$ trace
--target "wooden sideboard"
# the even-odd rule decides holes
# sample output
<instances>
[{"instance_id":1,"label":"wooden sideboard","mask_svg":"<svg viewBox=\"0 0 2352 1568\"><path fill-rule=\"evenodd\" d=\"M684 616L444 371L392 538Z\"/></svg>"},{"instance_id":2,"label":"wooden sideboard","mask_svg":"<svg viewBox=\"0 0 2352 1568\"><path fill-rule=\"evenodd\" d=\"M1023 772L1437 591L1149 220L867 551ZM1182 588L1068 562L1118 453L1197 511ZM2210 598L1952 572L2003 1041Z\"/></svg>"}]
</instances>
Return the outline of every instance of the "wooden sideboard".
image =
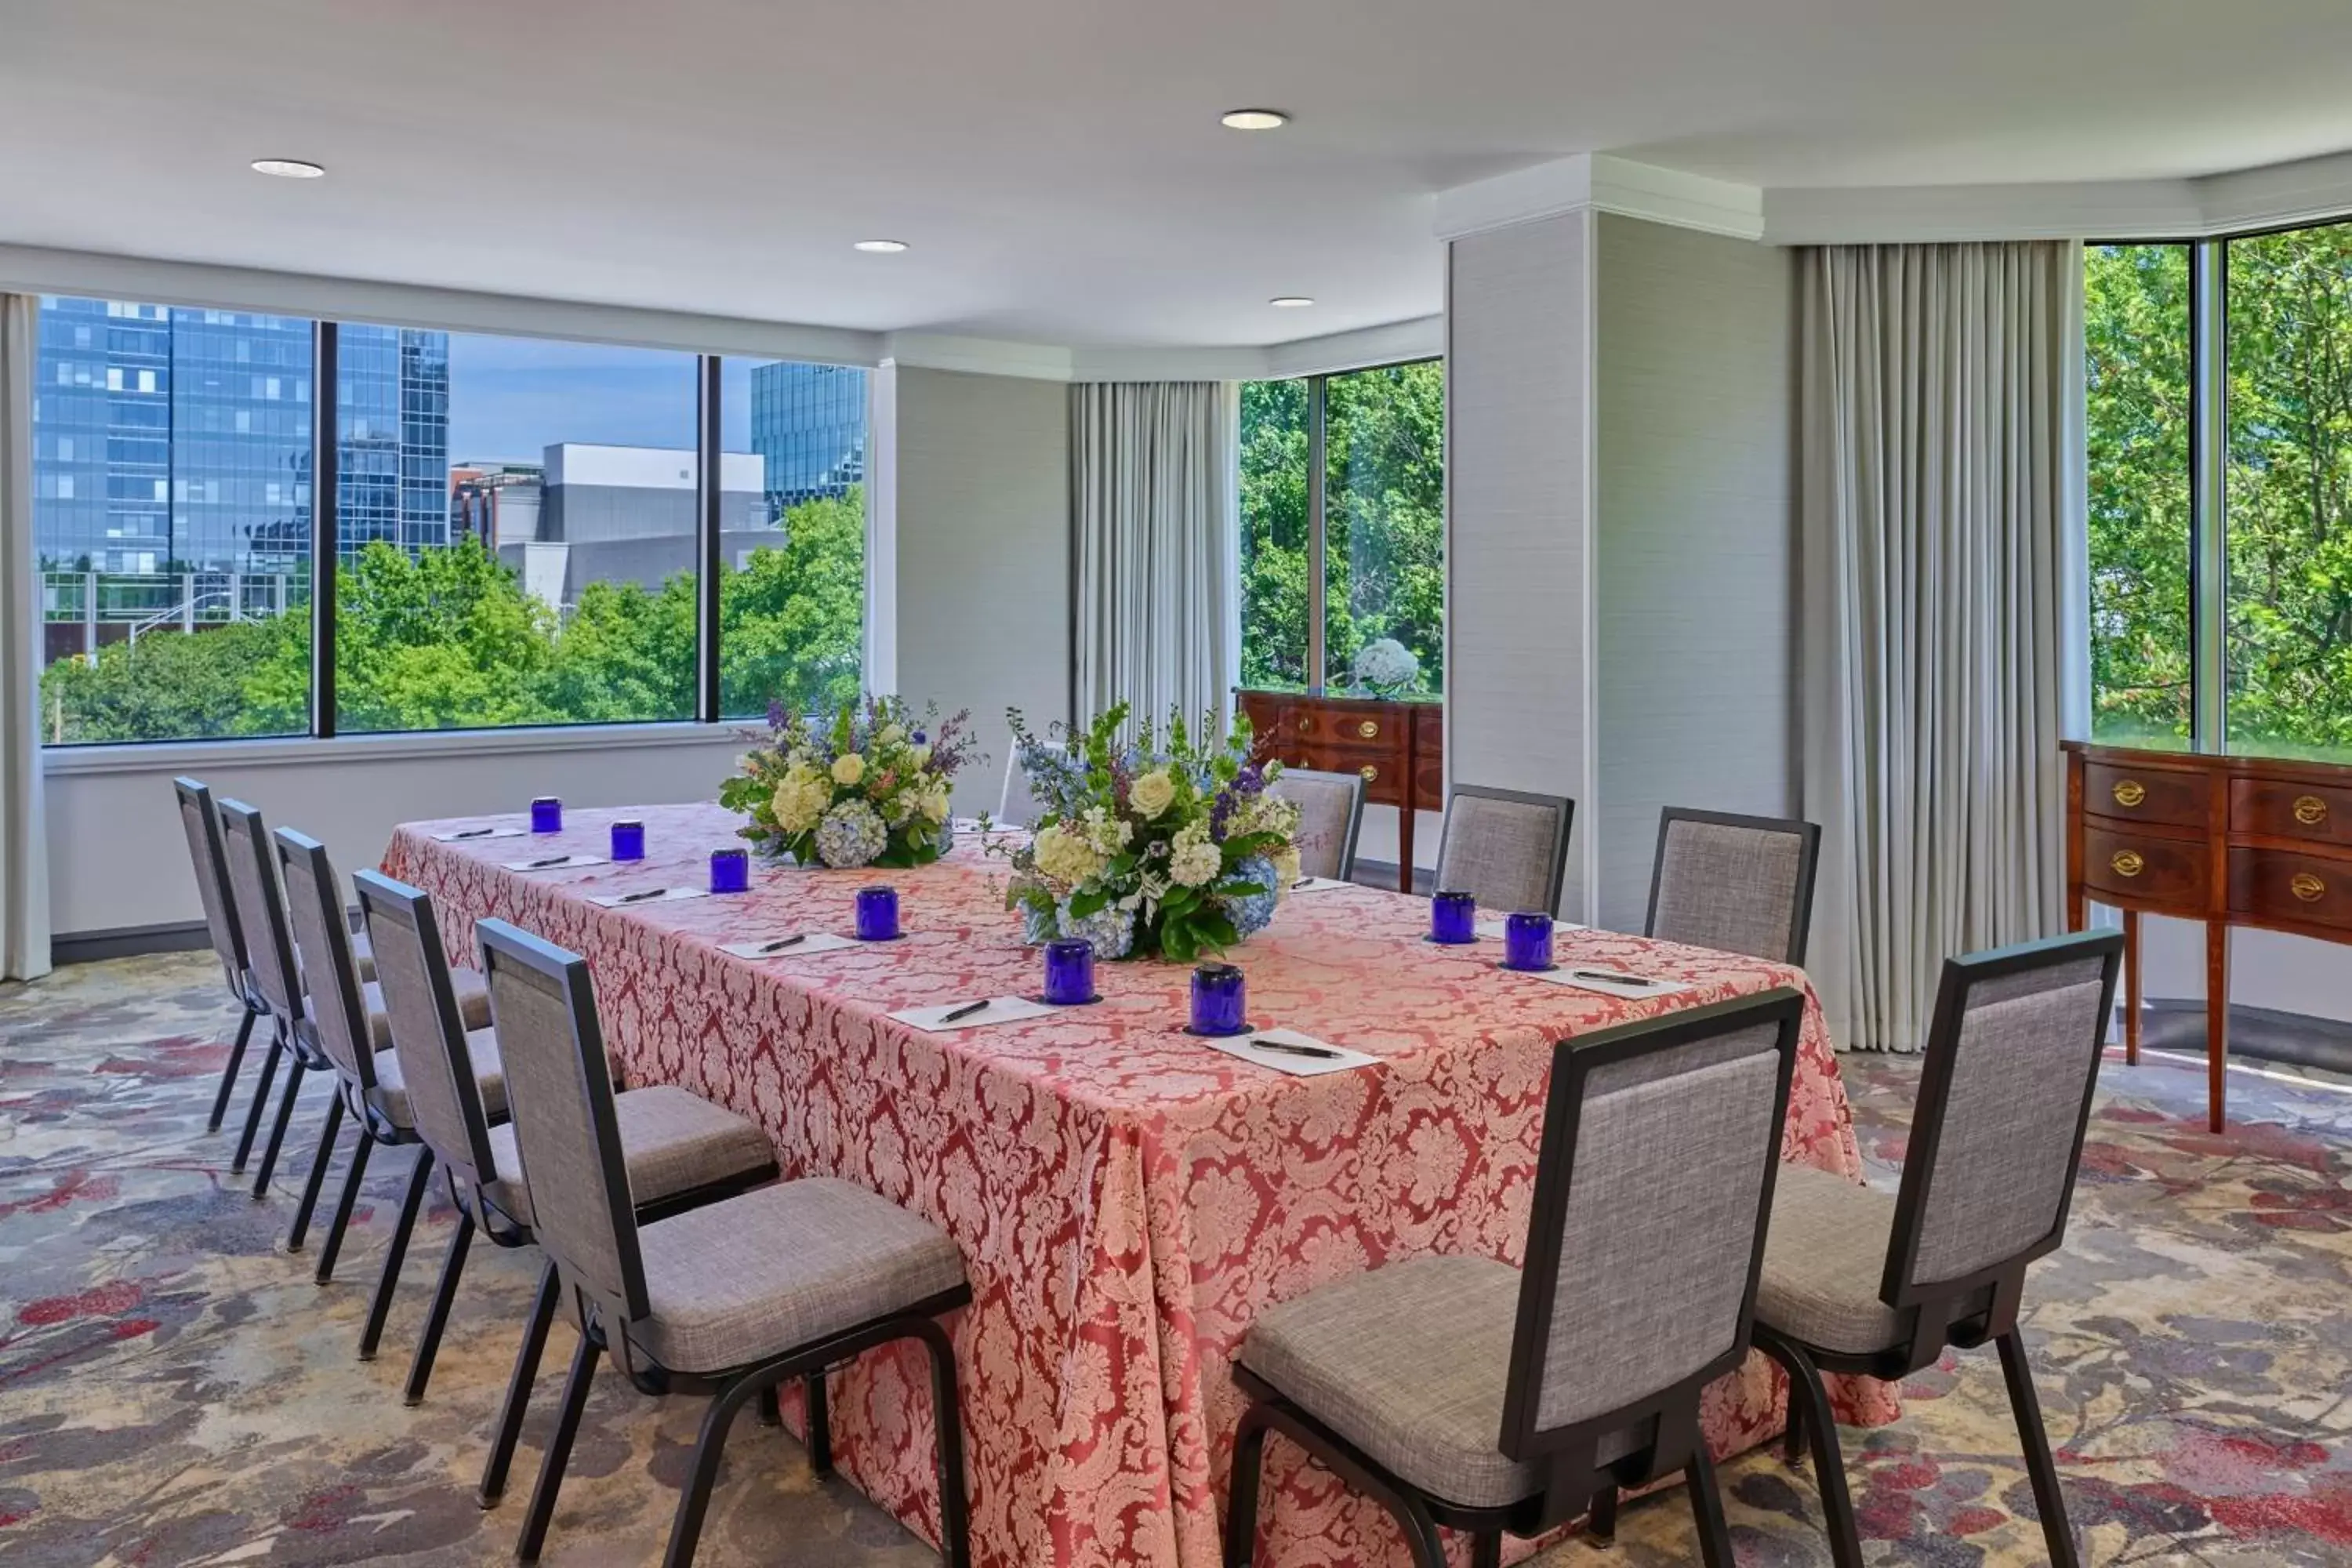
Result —
<instances>
[{"instance_id":1,"label":"wooden sideboard","mask_svg":"<svg viewBox=\"0 0 2352 1568\"><path fill-rule=\"evenodd\" d=\"M2127 1063L2138 1060L2141 992L2139 916L2156 914L2204 921L2207 932L2207 1032L2210 1126L2220 1132L2225 1122L2229 934L2231 926L2257 927L2352 944L2352 766L2240 756L2142 751L2067 742L2068 925L2083 930L2093 900L2122 910L2126 940L2126 1045Z\"/></svg>"},{"instance_id":2,"label":"wooden sideboard","mask_svg":"<svg viewBox=\"0 0 2352 1568\"><path fill-rule=\"evenodd\" d=\"M1410 889L1414 848L1414 810L1443 810L1442 704L1432 701L1392 701L1349 697L1244 689L1236 693L1238 705L1255 731L1258 758L1280 760L1284 766L1357 773L1364 779L1368 803L1398 806L1401 886Z\"/></svg>"}]
</instances>

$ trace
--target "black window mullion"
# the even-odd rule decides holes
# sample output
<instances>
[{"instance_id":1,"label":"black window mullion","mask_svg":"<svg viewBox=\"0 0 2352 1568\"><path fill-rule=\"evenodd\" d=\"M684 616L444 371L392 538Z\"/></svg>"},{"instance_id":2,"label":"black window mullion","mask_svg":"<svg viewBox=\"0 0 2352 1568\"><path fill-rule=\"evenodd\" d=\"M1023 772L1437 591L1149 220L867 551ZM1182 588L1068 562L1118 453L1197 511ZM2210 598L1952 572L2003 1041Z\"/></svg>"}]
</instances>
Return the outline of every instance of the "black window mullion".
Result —
<instances>
[{"instance_id":1,"label":"black window mullion","mask_svg":"<svg viewBox=\"0 0 2352 1568\"><path fill-rule=\"evenodd\" d=\"M311 407L312 444L310 565L312 573L311 734L318 739L332 739L336 733L335 666L339 543L339 429L340 426L338 322L321 320L315 324Z\"/></svg>"},{"instance_id":2,"label":"black window mullion","mask_svg":"<svg viewBox=\"0 0 2352 1568\"><path fill-rule=\"evenodd\" d=\"M696 720L702 723L716 723L721 721L720 637L723 476L721 465L720 356L705 354L698 358L697 587Z\"/></svg>"}]
</instances>

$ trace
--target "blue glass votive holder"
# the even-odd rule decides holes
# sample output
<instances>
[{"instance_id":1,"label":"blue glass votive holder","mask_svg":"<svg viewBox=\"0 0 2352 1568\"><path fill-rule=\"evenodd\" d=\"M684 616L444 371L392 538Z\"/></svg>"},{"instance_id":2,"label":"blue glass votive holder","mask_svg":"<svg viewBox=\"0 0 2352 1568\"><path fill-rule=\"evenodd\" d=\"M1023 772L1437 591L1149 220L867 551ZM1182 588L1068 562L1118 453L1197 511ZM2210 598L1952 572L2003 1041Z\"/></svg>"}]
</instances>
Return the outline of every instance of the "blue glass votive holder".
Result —
<instances>
[{"instance_id":1,"label":"blue glass votive holder","mask_svg":"<svg viewBox=\"0 0 2352 1568\"><path fill-rule=\"evenodd\" d=\"M627 861L643 860L646 851L645 826L641 820L622 820L612 823L610 830L610 856L614 861Z\"/></svg>"},{"instance_id":2,"label":"blue glass votive holder","mask_svg":"<svg viewBox=\"0 0 2352 1568\"><path fill-rule=\"evenodd\" d=\"M561 800L557 797L537 797L531 801L530 809L531 831L536 834L553 834L562 831L562 816Z\"/></svg>"},{"instance_id":3,"label":"blue glass votive holder","mask_svg":"<svg viewBox=\"0 0 2352 1568\"><path fill-rule=\"evenodd\" d=\"M1505 927L1505 968L1524 971L1543 971L1554 968L1553 947L1554 921L1549 914L1538 911L1518 911L1507 916Z\"/></svg>"},{"instance_id":4,"label":"blue glass votive holder","mask_svg":"<svg viewBox=\"0 0 2352 1568\"><path fill-rule=\"evenodd\" d=\"M893 941L899 935L898 895L896 888L887 885L875 885L857 889L855 901L855 930L857 940L867 942Z\"/></svg>"},{"instance_id":5,"label":"blue glass votive holder","mask_svg":"<svg viewBox=\"0 0 2352 1568\"><path fill-rule=\"evenodd\" d=\"M1054 1005L1080 1005L1097 1000L1095 988L1095 955L1091 942L1084 939L1061 938L1049 941L1045 947L1045 973L1042 1001Z\"/></svg>"},{"instance_id":6,"label":"blue glass votive holder","mask_svg":"<svg viewBox=\"0 0 2352 1568\"><path fill-rule=\"evenodd\" d=\"M1202 1036L1231 1036L1247 1030L1245 977L1239 968L1226 963L1206 963L1195 968L1191 982L1191 1029Z\"/></svg>"},{"instance_id":7,"label":"blue glass votive holder","mask_svg":"<svg viewBox=\"0 0 2352 1568\"><path fill-rule=\"evenodd\" d=\"M1468 944L1475 942L1475 902L1474 894L1466 891L1440 890L1434 894L1432 904L1430 941L1443 944Z\"/></svg>"},{"instance_id":8,"label":"blue glass votive holder","mask_svg":"<svg viewBox=\"0 0 2352 1568\"><path fill-rule=\"evenodd\" d=\"M709 857L709 891L716 894L746 892L749 885L749 851L741 847L715 849Z\"/></svg>"}]
</instances>

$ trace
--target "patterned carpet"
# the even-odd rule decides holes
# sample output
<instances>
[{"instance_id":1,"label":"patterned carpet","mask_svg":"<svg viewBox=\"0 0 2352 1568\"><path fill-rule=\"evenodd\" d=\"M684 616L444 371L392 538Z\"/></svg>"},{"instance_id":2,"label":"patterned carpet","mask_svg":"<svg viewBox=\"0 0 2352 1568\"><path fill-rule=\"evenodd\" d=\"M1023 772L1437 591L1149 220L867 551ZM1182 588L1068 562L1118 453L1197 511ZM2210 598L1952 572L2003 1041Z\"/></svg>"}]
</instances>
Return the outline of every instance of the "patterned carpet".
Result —
<instances>
[{"instance_id":1,"label":"patterned carpet","mask_svg":"<svg viewBox=\"0 0 2352 1568\"><path fill-rule=\"evenodd\" d=\"M553 1395L548 1380L505 1507L478 1512L471 1488L536 1270L536 1257L477 1247L427 1403L405 1409L398 1388L451 1216L433 1210L419 1228L380 1362L362 1365L353 1350L405 1167L404 1156L374 1164L336 1283L323 1289L277 1249L324 1099L310 1096L277 1196L258 1205L224 1173L232 1139L201 1130L233 1019L208 954L73 967L33 986L0 987L0 1560L13 1568L113 1564L488 1564L507 1562ZM2233 1074L2238 1124L2218 1139L2202 1131L2202 1072L2179 1060L2108 1070L2066 1249L2034 1270L2028 1328L2074 1521L2097 1563L2352 1563L2352 1092L2293 1075ZM1914 1379L1902 1424L1843 1437L1872 1561L1937 1565L2036 1563L2043 1552L1995 1362L1982 1352ZM632 1564L657 1559L703 1403L646 1400L607 1375L593 1395L546 1560L555 1565ZM730 1447L699 1562L862 1568L937 1561L922 1544L841 1484L813 1479L790 1436L745 1423ZM1723 1469L1742 1563L1827 1563L1810 1475L1758 1452ZM1888 1184L1902 1155L1913 1070L1899 1059L1846 1058L1866 1154ZM1632 1568L1696 1560L1687 1513L1676 1496L1628 1509L1616 1558ZM1573 1541L1545 1558L1545 1568L1601 1561Z\"/></svg>"}]
</instances>

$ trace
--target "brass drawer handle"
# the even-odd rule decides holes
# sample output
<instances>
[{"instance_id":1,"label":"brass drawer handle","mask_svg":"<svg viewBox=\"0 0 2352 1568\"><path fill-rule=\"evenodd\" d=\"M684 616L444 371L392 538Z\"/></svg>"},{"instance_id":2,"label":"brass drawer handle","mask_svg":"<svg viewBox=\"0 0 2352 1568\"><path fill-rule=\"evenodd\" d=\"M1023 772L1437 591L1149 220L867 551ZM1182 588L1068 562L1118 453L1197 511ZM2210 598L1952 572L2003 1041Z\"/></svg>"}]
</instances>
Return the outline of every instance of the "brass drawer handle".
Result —
<instances>
[{"instance_id":1,"label":"brass drawer handle","mask_svg":"<svg viewBox=\"0 0 2352 1568\"><path fill-rule=\"evenodd\" d=\"M2326 884L2320 877L2307 872L2295 874L2290 883L2290 889L2297 900L2307 903L2318 901L2326 891Z\"/></svg>"},{"instance_id":2,"label":"brass drawer handle","mask_svg":"<svg viewBox=\"0 0 2352 1568\"><path fill-rule=\"evenodd\" d=\"M2327 801L2315 795L2305 795L2297 798L2293 805L2293 814L2297 822L2305 826L2316 826L2326 821L2329 813Z\"/></svg>"},{"instance_id":3,"label":"brass drawer handle","mask_svg":"<svg viewBox=\"0 0 2352 1568\"><path fill-rule=\"evenodd\" d=\"M2137 852L2128 849L2117 850L2112 857L2110 863L2112 869L2118 875L2126 879L2137 877L2145 868L2145 858Z\"/></svg>"},{"instance_id":4,"label":"brass drawer handle","mask_svg":"<svg viewBox=\"0 0 2352 1568\"><path fill-rule=\"evenodd\" d=\"M1313 731L1313 721L1311 716L1302 715L1297 721L1297 731L1301 734L1311 734Z\"/></svg>"},{"instance_id":5,"label":"brass drawer handle","mask_svg":"<svg viewBox=\"0 0 2352 1568\"><path fill-rule=\"evenodd\" d=\"M1376 738L1380 732L1377 721L1367 719L1360 722L1358 729L1359 736L1367 740Z\"/></svg>"},{"instance_id":6,"label":"brass drawer handle","mask_svg":"<svg viewBox=\"0 0 2352 1568\"><path fill-rule=\"evenodd\" d=\"M2118 805L2127 808L2137 807L2146 799L2146 789L2137 780L2125 779L2115 784L2112 790L2113 798Z\"/></svg>"},{"instance_id":7,"label":"brass drawer handle","mask_svg":"<svg viewBox=\"0 0 2352 1568\"><path fill-rule=\"evenodd\" d=\"M1379 775L1378 766L1371 764L1364 764L1359 770L1361 779L1368 784L1376 781Z\"/></svg>"}]
</instances>

